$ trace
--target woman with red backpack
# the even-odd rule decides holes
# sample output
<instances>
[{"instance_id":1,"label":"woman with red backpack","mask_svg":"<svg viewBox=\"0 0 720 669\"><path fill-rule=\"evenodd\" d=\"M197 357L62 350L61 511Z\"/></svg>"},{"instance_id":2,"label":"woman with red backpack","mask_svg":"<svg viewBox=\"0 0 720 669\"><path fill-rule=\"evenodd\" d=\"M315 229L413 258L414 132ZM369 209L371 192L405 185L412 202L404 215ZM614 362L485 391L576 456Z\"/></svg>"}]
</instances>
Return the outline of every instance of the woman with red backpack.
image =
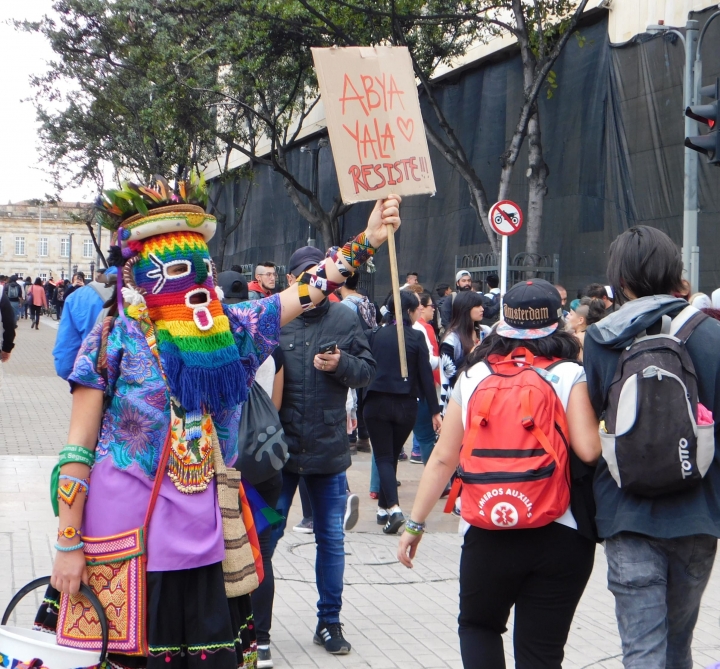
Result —
<instances>
[{"instance_id":1,"label":"woman with red backpack","mask_svg":"<svg viewBox=\"0 0 720 669\"><path fill-rule=\"evenodd\" d=\"M503 320L468 357L454 387L444 419L441 436L426 467L397 553L401 562L411 568L428 516L453 472L459 472L445 510L451 509L460 488L464 538L460 568L459 636L464 668L505 669L502 637L511 609L514 605L514 656L517 669L560 669L573 615L592 571L596 537L592 491L593 466L600 454L598 423L589 400L584 370L576 361L580 349L576 338L563 329L561 300L558 291L544 279L518 283L504 297Z\"/></svg>"}]
</instances>

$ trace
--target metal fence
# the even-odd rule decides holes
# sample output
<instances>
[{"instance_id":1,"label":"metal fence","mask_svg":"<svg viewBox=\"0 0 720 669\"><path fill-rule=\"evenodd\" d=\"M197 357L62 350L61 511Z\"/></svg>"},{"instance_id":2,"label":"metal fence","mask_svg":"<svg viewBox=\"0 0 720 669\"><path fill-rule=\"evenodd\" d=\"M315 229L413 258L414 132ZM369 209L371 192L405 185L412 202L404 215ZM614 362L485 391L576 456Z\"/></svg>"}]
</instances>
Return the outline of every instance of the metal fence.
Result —
<instances>
[{"instance_id":1,"label":"metal fence","mask_svg":"<svg viewBox=\"0 0 720 669\"><path fill-rule=\"evenodd\" d=\"M510 260L508 268L508 288L518 282L533 278L542 278L554 284L558 282L559 276L559 254L548 255L530 254L524 252L515 255ZM500 258L494 253L457 256L455 260L455 271L466 270L471 274L473 281L481 282L481 289L485 284L486 277L491 274L499 274L500 268Z\"/></svg>"}]
</instances>

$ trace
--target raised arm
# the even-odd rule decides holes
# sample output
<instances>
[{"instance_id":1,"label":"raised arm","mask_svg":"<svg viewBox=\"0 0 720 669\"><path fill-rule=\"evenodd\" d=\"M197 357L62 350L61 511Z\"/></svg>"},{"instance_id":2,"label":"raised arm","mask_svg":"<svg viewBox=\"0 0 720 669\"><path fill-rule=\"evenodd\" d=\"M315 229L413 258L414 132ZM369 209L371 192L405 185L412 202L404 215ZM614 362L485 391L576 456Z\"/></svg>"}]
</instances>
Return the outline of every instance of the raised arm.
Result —
<instances>
[{"instance_id":1,"label":"raised arm","mask_svg":"<svg viewBox=\"0 0 720 669\"><path fill-rule=\"evenodd\" d=\"M343 271L329 258L315 268L311 268L306 274L312 279L311 283L298 282L280 293L281 311L281 325L285 325L301 314L305 310L322 301L330 291L330 287L344 283L346 276L355 272L365 261L361 258L352 258L350 263L343 254L339 253L336 259ZM366 230L355 239L360 242L368 244L375 250L388 240L388 226L392 225L395 231L400 227L399 207L401 199L398 195L390 195L386 200L377 201L369 218ZM325 290L321 289L325 282ZM314 280L318 277L319 281Z\"/></svg>"}]
</instances>

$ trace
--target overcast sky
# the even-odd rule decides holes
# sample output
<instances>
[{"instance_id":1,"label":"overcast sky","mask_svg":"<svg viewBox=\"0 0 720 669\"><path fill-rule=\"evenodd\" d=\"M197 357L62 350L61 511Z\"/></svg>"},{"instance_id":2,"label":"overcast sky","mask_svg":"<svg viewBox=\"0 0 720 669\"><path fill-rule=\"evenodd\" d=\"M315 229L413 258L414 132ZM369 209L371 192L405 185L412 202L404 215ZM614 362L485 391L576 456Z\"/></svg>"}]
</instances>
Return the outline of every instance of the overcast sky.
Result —
<instances>
[{"instance_id":1,"label":"overcast sky","mask_svg":"<svg viewBox=\"0 0 720 669\"><path fill-rule=\"evenodd\" d=\"M46 174L39 163L37 127L33 105L29 102L21 102L32 95L29 79L31 75L43 73L46 69L46 62L52 58L52 50L42 37L17 31L7 23L9 19L22 19L37 20L51 10L51 0L23 0L19 2L0 0L0 89L2 96L0 103L0 204L42 197L52 193L52 187ZM92 189L68 190L61 194L63 201L89 201L93 199Z\"/></svg>"}]
</instances>

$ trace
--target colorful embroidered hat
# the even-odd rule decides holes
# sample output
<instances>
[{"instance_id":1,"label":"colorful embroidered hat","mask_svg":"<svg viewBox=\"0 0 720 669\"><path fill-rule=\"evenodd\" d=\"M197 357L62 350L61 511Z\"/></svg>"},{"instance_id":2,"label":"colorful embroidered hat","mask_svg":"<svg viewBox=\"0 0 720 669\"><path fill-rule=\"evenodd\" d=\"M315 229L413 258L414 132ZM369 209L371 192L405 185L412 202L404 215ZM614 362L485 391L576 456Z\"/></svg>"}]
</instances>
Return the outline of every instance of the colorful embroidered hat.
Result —
<instances>
[{"instance_id":1,"label":"colorful embroidered hat","mask_svg":"<svg viewBox=\"0 0 720 669\"><path fill-rule=\"evenodd\" d=\"M137 214L122 222L118 229L118 244L124 248L130 241L139 241L156 235L173 232L196 232L202 234L207 243L214 236L216 228L216 221L215 217L206 213L201 206L184 204L177 204L157 208L151 211L147 215Z\"/></svg>"},{"instance_id":2,"label":"colorful embroidered hat","mask_svg":"<svg viewBox=\"0 0 720 669\"><path fill-rule=\"evenodd\" d=\"M214 236L216 225L216 218L205 212L208 198L204 176L192 173L188 179L177 182L175 188L171 189L166 179L159 175L155 175L153 184L149 186L140 186L131 182L125 182L120 189L103 191L95 205L101 211L100 220L102 225L116 234L119 246L126 248L129 242L142 240L163 233L188 231L202 234L206 242Z\"/></svg>"}]
</instances>

